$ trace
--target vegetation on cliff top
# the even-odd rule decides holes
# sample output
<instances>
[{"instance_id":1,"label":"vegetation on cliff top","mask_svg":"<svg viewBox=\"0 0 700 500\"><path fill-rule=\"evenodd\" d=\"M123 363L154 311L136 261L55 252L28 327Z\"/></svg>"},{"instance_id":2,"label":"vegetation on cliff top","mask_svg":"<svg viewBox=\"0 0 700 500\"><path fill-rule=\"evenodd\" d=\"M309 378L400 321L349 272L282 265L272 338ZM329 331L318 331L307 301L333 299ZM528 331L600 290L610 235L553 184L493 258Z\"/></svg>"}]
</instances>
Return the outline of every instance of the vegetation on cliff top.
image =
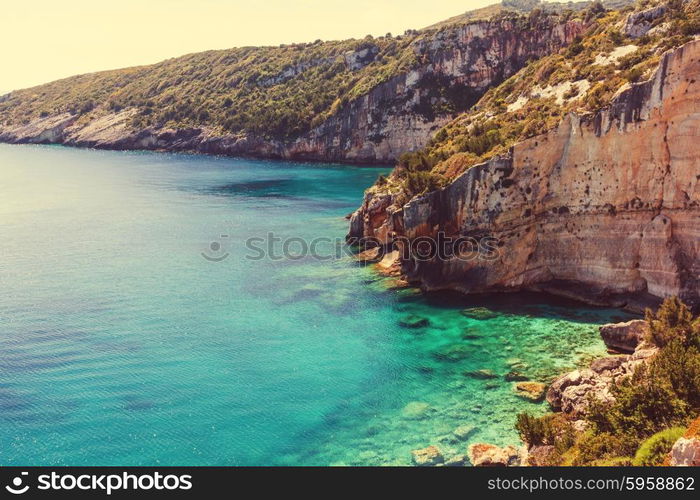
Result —
<instances>
[{"instance_id":1,"label":"vegetation on cliff top","mask_svg":"<svg viewBox=\"0 0 700 500\"><path fill-rule=\"evenodd\" d=\"M422 30L409 30L398 36L365 37L365 39L293 44L274 47L246 47L197 53L171 59L152 65L81 75L0 96L0 126L16 126L26 124L38 118L67 113L80 116L82 123L105 114L128 109L137 110L130 120L131 127L138 129L150 126L170 128L206 127L214 133L249 134L269 139L289 140L297 137L327 119L349 102L364 95L379 84L428 62L435 50L449 50L450 31L459 25L488 17L496 22L505 19L521 19L518 13L529 10L534 0L506 0L506 5L489 8ZM462 112L468 103L461 103L458 95L450 96L445 83L435 79L436 93L444 98L435 100L433 108L415 110L424 115ZM433 50L429 42L439 38L448 44ZM559 14L549 13L551 20L558 19Z\"/></svg>"},{"instance_id":2,"label":"vegetation on cliff top","mask_svg":"<svg viewBox=\"0 0 700 500\"><path fill-rule=\"evenodd\" d=\"M516 426L523 441L530 445L552 445L555 449L548 459L552 465L609 465L614 464L661 465L676 438L700 413L700 317L694 317L684 303L674 297L666 300L655 314L647 310L646 319L650 326L650 334L646 341L660 347L659 351L650 362L640 365L633 374L614 383L611 390L614 401L608 404L591 399L586 419L589 428L584 432L576 432L566 415L559 413L538 417L527 414L518 415Z\"/></svg>"},{"instance_id":3,"label":"vegetation on cliff top","mask_svg":"<svg viewBox=\"0 0 700 500\"><path fill-rule=\"evenodd\" d=\"M591 24L585 34L568 47L556 53L532 62L500 85L489 90L477 104L437 132L424 149L401 156L386 189L398 194L398 205L435 186L443 185L469 168L494 156L507 154L510 147L516 143L554 128L568 112L587 113L594 112L608 105L616 94L629 85L650 78L663 52L687 42L700 33L700 0L671 0L667 2L643 0L632 6L608 12L598 1L581 14ZM625 20L630 13L645 10L656 5L666 5L666 12L652 21L651 30L643 36L632 39L624 30ZM536 8L529 14L530 20L544 14ZM416 177L423 179L419 184L415 182Z\"/></svg>"}]
</instances>

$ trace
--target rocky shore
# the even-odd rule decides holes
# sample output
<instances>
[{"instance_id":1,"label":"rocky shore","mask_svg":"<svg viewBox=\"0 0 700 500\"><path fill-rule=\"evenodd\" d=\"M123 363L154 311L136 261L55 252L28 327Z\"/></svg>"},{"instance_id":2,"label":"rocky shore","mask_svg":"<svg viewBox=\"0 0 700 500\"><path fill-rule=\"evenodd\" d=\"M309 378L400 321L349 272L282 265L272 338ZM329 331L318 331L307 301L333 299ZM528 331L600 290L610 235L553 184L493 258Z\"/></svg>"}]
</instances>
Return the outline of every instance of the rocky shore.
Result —
<instances>
[{"instance_id":1,"label":"rocky shore","mask_svg":"<svg viewBox=\"0 0 700 500\"><path fill-rule=\"evenodd\" d=\"M598 329L608 349L609 356L594 359L589 365L558 376L548 385L530 381L513 382L513 391L533 402L545 397L554 415L570 424L570 429L577 434L583 433L590 427L586 419L590 403L598 402L608 405L613 402L614 396L610 390L613 385L630 376L641 366L647 364L659 352L659 348L645 341L650 328L646 320L634 320L623 323L605 324ZM499 446L484 442L474 442L468 444L476 429L469 425L463 425L426 447L411 451L412 464L419 466L532 466L551 465L551 458L555 452L555 445L532 444ZM666 465L700 465L700 417L675 442L666 460ZM402 410L402 417L412 419L430 419L433 409L427 403L411 402ZM476 370L465 373L465 376L486 381L500 377L489 370ZM532 386L527 391L522 388ZM529 391L536 393L534 398Z\"/></svg>"},{"instance_id":2,"label":"rocky shore","mask_svg":"<svg viewBox=\"0 0 700 500\"><path fill-rule=\"evenodd\" d=\"M615 400L610 390L611 386L625 377L629 377L641 366L647 363L659 352L658 348L646 342L644 338L648 331L648 323L642 319L624 323L604 325L600 327L601 336L613 355L606 357L595 359L588 368L578 369L559 376L549 386L546 393L546 399L553 411L562 414L576 432L583 432L589 427L585 419L590 404L597 402L609 405ZM468 450L469 462L475 466L533 466L550 465L548 459L554 452L555 445L528 445L518 448L511 446L503 448L484 443L471 444ZM674 466L700 466L700 418L697 418L689 427L683 436L676 441L665 463Z\"/></svg>"}]
</instances>

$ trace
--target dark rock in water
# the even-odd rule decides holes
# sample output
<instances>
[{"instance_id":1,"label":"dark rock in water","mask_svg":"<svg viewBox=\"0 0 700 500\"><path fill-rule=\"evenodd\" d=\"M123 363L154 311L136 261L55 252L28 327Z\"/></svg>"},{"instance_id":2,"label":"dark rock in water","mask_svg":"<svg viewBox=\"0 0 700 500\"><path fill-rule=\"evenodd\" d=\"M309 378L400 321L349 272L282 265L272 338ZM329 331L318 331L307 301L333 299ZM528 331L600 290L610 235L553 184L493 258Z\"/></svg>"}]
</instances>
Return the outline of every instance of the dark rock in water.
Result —
<instances>
[{"instance_id":1,"label":"dark rock in water","mask_svg":"<svg viewBox=\"0 0 700 500\"><path fill-rule=\"evenodd\" d=\"M498 378L498 375L489 369L480 369L479 370L465 371L463 375L468 377L480 379L491 379Z\"/></svg>"},{"instance_id":2,"label":"dark rock in water","mask_svg":"<svg viewBox=\"0 0 700 500\"><path fill-rule=\"evenodd\" d=\"M460 337L464 340L479 340L480 338L479 336L471 334L464 334Z\"/></svg>"},{"instance_id":3,"label":"dark rock in water","mask_svg":"<svg viewBox=\"0 0 700 500\"><path fill-rule=\"evenodd\" d=\"M481 320L486 320L496 318L498 314L484 307L474 307L465 309L460 312L463 316L474 319Z\"/></svg>"},{"instance_id":4,"label":"dark rock in water","mask_svg":"<svg viewBox=\"0 0 700 500\"><path fill-rule=\"evenodd\" d=\"M516 370L511 370L511 371L507 373L504 378L507 381L511 382L526 381L530 379L527 376L520 372Z\"/></svg>"},{"instance_id":5,"label":"dark rock in water","mask_svg":"<svg viewBox=\"0 0 700 500\"><path fill-rule=\"evenodd\" d=\"M474 351L471 347L461 344L455 344L434 353L433 352L433 357L441 361L456 362L466 359L472 355Z\"/></svg>"},{"instance_id":6,"label":"dark rock in water","mask_svg":"<svg viewBox=\"0 0 700 500\"><path fill-rule=\"evenodd\" d=\"M497 383L493 382L489 382L484 385L484 389L487 390L494 390L499 388L501 386Z\"/></svg>"},{"instance_id":7,"label":"dark rock in water","mask_svg":"<svg viewBox=\"0 0 700 500\"><path fill-rule=\"evenodd\" d=\"M421 366L417 368L417 369L419 373L428 375L434 373L434 368L429 366Z\"/></svg>"},{"instance_id":8,"label":"dark rock in water","mask_svg":"<svg viewBox=\"0 0 700 500\"><path fill-rule=\"evenodd\" d=\"M413 329L418 328L422 328L427 326L431 323L428 319L415 314L411 314L406 316L399 320L399 325L405 328L409 328Z\"/></svg>"},{"instance_id":9,"label":"dark rock in water","mask_svg":"<svg viewBox=\"0 0 700 500\"><path fill-rule=\"evenodd\" d=\"M462 331L461 338L465 340L477 340L482 338L483 337L479 334L479 330L475 328L469 327L467 328L466 328Z\"/></svg>"},{"instance_id":10,"label":"dark rock in water","mask_svg":"<svg viewBox=\"0 0 700 500\"><path fill-rule=\"evenodd\" d=\"M381 432L381 428L377 426L369 426L365 431L365 436L368 437L372 437L377 435Z\"/></svg>"},{"instance_id":11,"label":"dark rock in water","mask_svg":"<svg viewBox=\"0 0 700 500\"><path fill-rule=\"evenodd\" d=\"M599 327L600 334L607 347L622 352L632 353L644 338L648 331L648 323L644 320L632 320L624 323L608 324Z\"/></svg>"},{"instance_id":12,"label":"dark rock in water","mask_svg":"<svg viewBox=\"0 0 700 500\"><path fill-rule=\"evenodd\" d=\"M444 466L453 467L459 467L464 466L466 465L466 461L467 459L465 455L456 455L452 457L451 457L444 462Z\"/></svg>"}]
</instances>

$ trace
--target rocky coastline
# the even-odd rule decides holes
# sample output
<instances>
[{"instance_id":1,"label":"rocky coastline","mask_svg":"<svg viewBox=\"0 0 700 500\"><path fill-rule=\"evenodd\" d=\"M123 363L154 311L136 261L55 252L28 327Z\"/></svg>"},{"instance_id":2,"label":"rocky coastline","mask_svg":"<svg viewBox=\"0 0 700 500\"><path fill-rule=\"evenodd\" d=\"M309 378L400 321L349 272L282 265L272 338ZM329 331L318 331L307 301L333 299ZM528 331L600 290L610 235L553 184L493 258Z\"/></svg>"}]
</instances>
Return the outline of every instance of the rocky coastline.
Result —
<instances>
[{"instance_id":1,"label":"rocky coastline","mask_svg":"<svg viewBox=\"0 0 700 500\"><path fill-rule=\"evenodd\" d=\"M377 186L367 192L361 207L351 216L349 238L372 238L389 253L398 239L435 238L439 232L455 237L481 238L486 235L498 240L498 259L403 259L398 262L406 279L426 290L452 289L465 293L504 292L523 290L545 291L598 305L610 305L638 312L660 303L661 299L675 294L694 307L700 304L700 252L697 221L700 216L700 179L697 168L699 160L693 140L700 125L700 41L693 41L664 54L652 78L622 90L608 107L592 114L568 114L556 129L516 144L508 154L471 167L443 188L403 202L400 196Z\"/></svg>"},{"instance_id":2,"label":"rocky coastline","mask_svg":"<svg viewBox=\"0 0 700 500\"><path fill-rule=\"evenodd\" d=\"M649 363L660 350L647 341L648 323L644 320L633 320L623 323L607 324L600 327L600 334L609 351L610 356L594 359L587 368L580 368L558 376L547 386L533 382L522 382L514 384L517 392L519 384L536 384L543 397L546 391L546 400L553 412L567 421L576 433L585 432L589 425L586 419L590 403L595 402L609 404L615 399L610 390L613 385L630 376L641 366ZM500 447L489 443L479 442L468 445L465 455L444 456L439 443L412 452L414 465L423 466L535 466L552 465L549 461L555 449L554 445L529 444ZM690 425L685 433L674 444L666 460L666 465L700 465L700 417ZM472 373L474 377L491 378L491 373ZM473 428L463 431L466 437Z\"/></svg>"}]
</instances>

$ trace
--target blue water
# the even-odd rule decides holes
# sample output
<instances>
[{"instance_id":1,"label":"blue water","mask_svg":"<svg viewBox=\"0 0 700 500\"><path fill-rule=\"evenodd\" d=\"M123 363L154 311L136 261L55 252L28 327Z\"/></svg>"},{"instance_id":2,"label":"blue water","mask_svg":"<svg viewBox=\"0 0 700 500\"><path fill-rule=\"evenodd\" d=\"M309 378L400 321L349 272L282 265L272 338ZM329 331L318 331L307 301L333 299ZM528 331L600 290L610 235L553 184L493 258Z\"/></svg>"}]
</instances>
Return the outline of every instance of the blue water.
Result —
<instances>
[{"instance_id":1,"label":"blue water","mask_svg":"<svg viewBox=\"0 0 700 500\"><path fill-rule=\"evenodd\" d=\"M463 454L469 442L518 443L512 422L517 411L544 412L547 406L520 400L502 376L514 367L541 382L604 351L595 325L625 316L614 310L583 308L542 296L465 298L451 295L422 296L414 290L399 290L347 256L325 260L313 258L253 259L244 242L253 237L343 238L348 223L343 217L357 206L364 190L385 170L326 164L306 164L153 153L88 151L58 147L0 145L0 465L146 465L409 464L411 449L437 443L446 455ZM459 311L475 304L493 309L493 318L477 320L463 316ZM430 326L417 329L401 328L398 321L413 313L429 319ZM475 427L468 440L455 443L451 431L462 424ZM467 370L491 369L500 377L485 381L463 375ZM319 245L323 257L336 251L333 242ZM298 253L299 241L290 245L290 253Z\"/></svg>"}]
</instances>

